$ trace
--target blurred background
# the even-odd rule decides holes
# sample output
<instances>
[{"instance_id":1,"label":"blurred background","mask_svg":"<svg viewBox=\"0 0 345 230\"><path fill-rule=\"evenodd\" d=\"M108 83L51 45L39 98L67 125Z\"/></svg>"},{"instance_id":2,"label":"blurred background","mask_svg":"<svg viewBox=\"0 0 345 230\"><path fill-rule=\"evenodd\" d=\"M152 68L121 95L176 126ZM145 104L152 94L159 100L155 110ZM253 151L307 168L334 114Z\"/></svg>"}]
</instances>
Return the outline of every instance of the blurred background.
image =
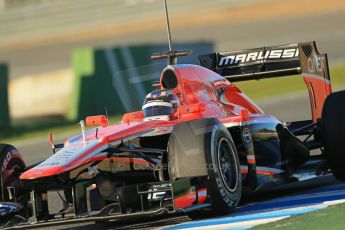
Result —
<instances>
[{"instance_id":1,"label":"blurred background","mask_svg":"<svg viewBox=\"0 0 345 230\"><path fill-rule=\"evenodd\" d=\"M83 119L88 115L104 114L106 108L113 122L120 119L123 112L140 109L142 99L150 89L150 83L158 77L166 62L156 63L150 62L150 53L168 50L163 0L0 0L0 142L12 143L20 149L29 163L43 159L51 154L47 138L48 132L53 132L57 142L79 132L78 120ZM168 0L169 11L174 49L192 49L194 53L191 57L178 59L180 63L197 63L196 55L217 51L229 51L242 49L302 42L315 40L321 53L328 53L334 90L345 89L345 1L340 0L191 0ZM277 116L284 121L310 118L308 98L303 81L299 76L287 79L274 79L241 83L237 85L261 106L266 112Z\"/></svg>"}]
</instances>

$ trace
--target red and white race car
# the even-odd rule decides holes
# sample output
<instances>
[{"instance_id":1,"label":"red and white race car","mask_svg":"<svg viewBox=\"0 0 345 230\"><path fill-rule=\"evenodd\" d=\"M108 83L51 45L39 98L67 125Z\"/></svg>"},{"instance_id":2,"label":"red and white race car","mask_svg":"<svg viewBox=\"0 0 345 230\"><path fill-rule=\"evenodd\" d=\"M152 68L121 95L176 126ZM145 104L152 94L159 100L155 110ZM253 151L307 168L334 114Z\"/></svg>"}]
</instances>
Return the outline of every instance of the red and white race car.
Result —
<instances>
[{"instance_id":1,"label":"red and white race car","mask_svg":"<svg viewBox=\"0 0 345 230\"><path fill-rule=\"evenodd\" d=\"M192 216L200 210L209 210L220 215L234 210L239 203L243 191L250 192L267 191L281 185L333 172L336 179L345 180L344 132L345 128L345 91L332 93L327 61L327 57L318 53L314 42L298 44L269 47L232 52L207 54L199 57L200 65L175 64L176 57L189 53L184 51L171 51L154 55L153 59L168 58L169 64L161 73L159 84L155 83L152 90L146 97L141 111L124 114L121 123L111 125L104 115L87 117L85 121L86 126L98 126L85 132L85 124L81 122L82 134L69 138L62 144L52 145L57 152L42 162L27 167L15 147L5 144L0 145L1 185L0 219L5 226L26 226L33 223L38 226L85 221L104 221L145 215L149 216L167 213L186 212ZM309 91L311 114L311 120L283 123L273 116L266 114L233 83L238 81L285 76L300 73ZM47 192L53 190L63 190L62 200L67 208L57 213L49 213ZM310 150L320 149L318 155L311 155Z\"/></svg>"}]
</instances>

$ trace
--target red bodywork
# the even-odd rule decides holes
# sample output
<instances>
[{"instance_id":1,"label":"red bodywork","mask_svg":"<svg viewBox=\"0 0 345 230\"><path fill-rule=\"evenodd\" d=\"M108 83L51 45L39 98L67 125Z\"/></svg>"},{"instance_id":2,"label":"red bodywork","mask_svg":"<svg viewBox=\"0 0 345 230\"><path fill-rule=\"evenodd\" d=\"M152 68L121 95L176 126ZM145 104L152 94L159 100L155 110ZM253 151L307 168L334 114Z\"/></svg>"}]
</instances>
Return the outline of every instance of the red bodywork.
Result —
<instances>
[{"instance_id":1,"label":"red bodywork","mask_svg":"<svg viewBox=\"0 0 345 230\"><path fill-rule=\"evenodd\" d=\"M221 76L212 71L202 67L193 65L176 65L167 67L174 71L178 81L178 85L172 92L179 96L181 103L173 117L170 121L143 121L144 114L140 111L124 114L122 123L106 126L98 127L98 133L96 138L95 130L86 134L86 145L80 135L78 138L71 138L65 142L65 147L75 147L75 157L58 165L41 164L23 173L20 178L23 180L28 180L60 174L68 171L80 166L96 160L100 160L107 156L94 154L99 149L112 143L140 134L147 132L170 132L176 124L190 120L212 117L216 118L225 124L238 123L249 119L251 114L263 114L262 110L236 87ZM269 115L254 119L270 119ZM88 123L92 123L91 119L87 119ZM91 140L92 144L88 144Z\"/></svg>"},{"instance_id":2,"label":"red bodywork","mask_svg":"<svg viewBox=\"0 0 345 230\"><path fill-rule=\"evenodd\" d=\"M324 102L326 99L328 95L332 93L331 83L329 80L322 78L321 77L317 75L304 73L303 75L304 81L307 87L309 95L313 122L315 122L319 119L321 118L322 110Z\"/></svg>"},{"instance_id":3,"label":"red bodywork","mask_svg":"<svg viewBox=\"0 0 345 230\"><path fill-rule=\"evenodd\" d=\"M180 105L170 121L143 121L144 114L140 111L124 114L123 118L121 123L107 126L103 118L99 118L102 126L87 132L85 142L81 135L70 139L65 142L65 148L42 163L35 167L23 173L20 177L21 180L30 180L64 173L81 166L97 160L101 160L107 157L105 154L100 154L101 150L107 149L108 144L114 144L118 143L122 140L151 133L160 132L170 133L174 126L179 123L191 120L203 118L216 118L220 121L227 127L239 125L243 122L256 120L275 119L275 118L264 114L262 110L235 86L223 77L212 71L200 66L192 65L173 65L168 67L162 72L161 79L161 85L163 85L162 78L166 70L173 70L177 79L177 86L171 91L178 96L180 100ZM313 109L313 119L317 119L323 106L319 107L330 92L330 88L327 86L322 94L317 93L316 102L317 110ZM310 79L305 77L306 81L314 81L322 88L324 85L324 81L317 79ZM90 124L96 122L97 118L87 119Z\"/></svg>"}]
</instances>

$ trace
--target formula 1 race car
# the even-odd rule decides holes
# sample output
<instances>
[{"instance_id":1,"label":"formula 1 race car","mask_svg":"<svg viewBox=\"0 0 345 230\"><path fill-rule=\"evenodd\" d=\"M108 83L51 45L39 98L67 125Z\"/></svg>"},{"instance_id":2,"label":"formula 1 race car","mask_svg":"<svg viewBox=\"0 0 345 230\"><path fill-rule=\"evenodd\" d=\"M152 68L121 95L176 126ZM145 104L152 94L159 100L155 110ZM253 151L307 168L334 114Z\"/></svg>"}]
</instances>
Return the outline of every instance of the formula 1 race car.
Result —
<instances>
[{"instance_id":1,"label":"formula 1 race car","mask_svg":"<svg viewBox=\"0 0 345 230\"><path fill-rule=\"evenodd\" d=\"M345 180L345 134L345 91L332 93L327 60L327 56L318 53L314 42L307 43L251 49L233 52L208 54L199 56L200 65L176 64L176 57L188 54L188 51L170 51L153 55L153 59L168 58L168 65L161 73L159 84L154 83L152 92L147 95L141 111L126 113L119 124L110 125L105 115L87 117L85 121L86 126L98 126L85 132L85 122L81 121L82 134L70 138L62 144L55 144L50 139L53 149L58 151L46 160L27 167L15 147L5 144L0 145L1 185L0 219L5 226L25 227L29 224L39 226L86 221L103 221L142 216L151 216L166 213L184 212L192 216L200 210L209 210L220 215L233 211L239 203L243 191L267 191L278 186L331 173L339 180ZM312 119L285 123L264 112L232 83L240 81L287 76L301 74L309 92ZM66 208L57 213L49 213L47 192L52 190L61 191ZM317 154L310 154L310 150L319 150Z\"/></svg>"}]
</instances>

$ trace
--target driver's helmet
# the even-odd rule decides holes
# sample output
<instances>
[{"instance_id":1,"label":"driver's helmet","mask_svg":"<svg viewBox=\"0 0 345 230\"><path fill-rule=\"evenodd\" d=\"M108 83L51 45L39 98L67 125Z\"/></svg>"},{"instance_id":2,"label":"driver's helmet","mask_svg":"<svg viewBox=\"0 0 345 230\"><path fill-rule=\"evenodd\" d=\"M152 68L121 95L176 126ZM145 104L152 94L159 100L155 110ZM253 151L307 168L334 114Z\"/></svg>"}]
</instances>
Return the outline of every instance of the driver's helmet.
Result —
<instances>
[{"instance_id":1,"label":"driver's helmet","mask_svg":"<svg viewBox=\"0 0 345 230\"><path fill-rule=\"evenodd\" d=\"M174 113L176 109L179 104L179 101L176 95L175 95L168 90L165 90L157 89L148 94L145 99L142 109L144 114L144 119L145 121L152 120L170 120L173 116Z\"/></svg>"}]
</instances>

